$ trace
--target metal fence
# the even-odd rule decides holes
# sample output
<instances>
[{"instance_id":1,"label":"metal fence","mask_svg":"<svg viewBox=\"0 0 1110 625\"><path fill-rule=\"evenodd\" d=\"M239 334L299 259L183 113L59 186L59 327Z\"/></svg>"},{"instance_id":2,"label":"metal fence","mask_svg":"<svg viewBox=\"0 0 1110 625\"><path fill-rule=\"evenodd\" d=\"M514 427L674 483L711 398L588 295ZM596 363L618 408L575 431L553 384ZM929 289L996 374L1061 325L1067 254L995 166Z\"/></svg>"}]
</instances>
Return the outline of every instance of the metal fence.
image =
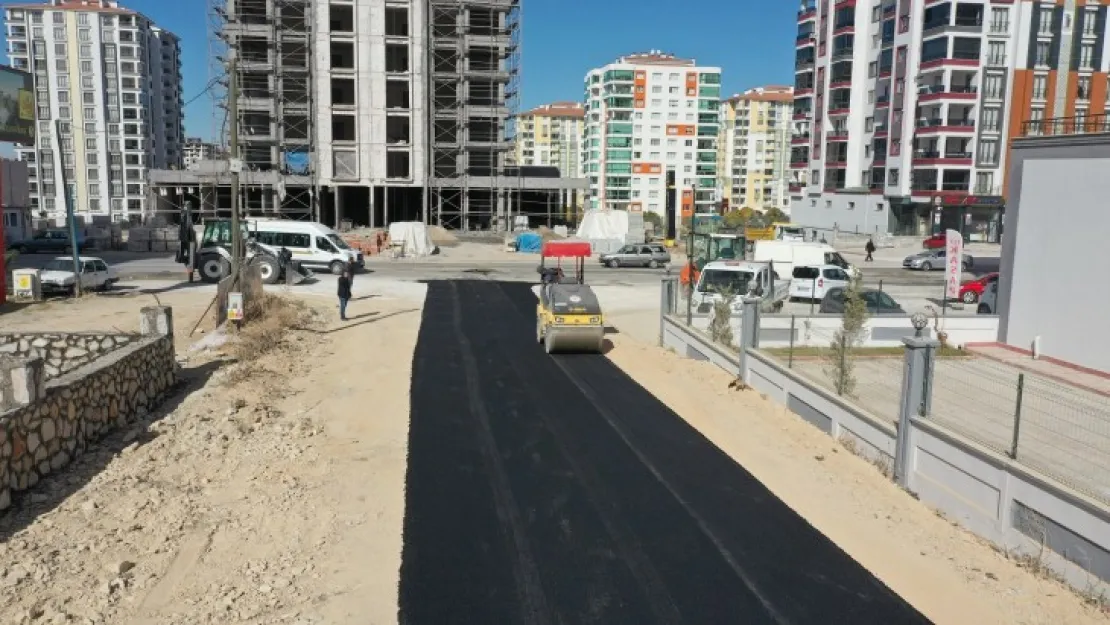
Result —
<instances>
[{"instance_id":1,"label":"metal fence","mask_svg":"<svg viewBox=\"0 0 1110 625\"><path fill-rule=\"evenodd\" d=\"M1052 118L1026 121L1022 123L1022 137L1051 136L1063 136L1079 134L1110 132L1110 116L1104 114Z\"/></svg>"},{"instance_id":2,"label":"metal fence","mask_svg":"<svg viewBox=\"0 0 1110 625\"><path fill-rule=\"evenodd\" d=\"M1105 503L1110 503L1110 398L1085 388L1074 386L978 355L937 345L928 351L924 371L919 374L920 386L909 392L922 393L921 411L916 416L928 419L979 444ZM836 394L878 418L898 423L907 372L907 355L903 348L861 348L844 344L835 330L804 327L804 317L796 329L798 333L811 332L821 336L807 336L809 347L755 348L810 382ZM714 339L707 329L707 314L685 316L685 299L676 281L664 282L663 313ZM734 352L740 349L742 319L734 319L728 348Z\"/></svg>"}]
</instances>

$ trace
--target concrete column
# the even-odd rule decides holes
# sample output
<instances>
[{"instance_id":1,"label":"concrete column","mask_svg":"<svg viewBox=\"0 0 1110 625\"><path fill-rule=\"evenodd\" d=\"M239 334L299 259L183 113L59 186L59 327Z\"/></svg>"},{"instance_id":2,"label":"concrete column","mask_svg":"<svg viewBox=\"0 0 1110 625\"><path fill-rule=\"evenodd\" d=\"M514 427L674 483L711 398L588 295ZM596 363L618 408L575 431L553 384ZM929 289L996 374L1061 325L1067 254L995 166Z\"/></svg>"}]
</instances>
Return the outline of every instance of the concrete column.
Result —
<instances>
[{"instance_id":1,"label":"concrete column","mask_svg":"<svg viewBox=\"0 0 1110 625\"><path fill-rule=\"evenodd\" d=\"M925 418L930 413L935 355L935 349L939 346L939 342L931 338L917 337L905 337L903 341L905 348L902 389L894 463L895 481L904 488L909 488L909 475L911 466L909 434L911 426L911 420L916 417Z\"/></svg>"},{"instance_id":2,"label":"concrete column","mask_svg":"<svg viewBox=\"0 0 1110 625\"><path fill-rule=\"evenodd\" d=\"M387 185L383 187L383 226L388 228L388 227L391 222L389 211L390 207L389 193L390 187Z\"/></svg>"},{"instance_id":3,"label":"concrete column","mask_svg":"<svg viewBox=\"0 0 1110 625\"><path fill-rule=\"evenodd\" d=\"M375 189L374 185L370 185L369 190L369 219L368 228L376 228L376 220L374 199Z\"/></svg>"},{"instance_id":4,"label":"concrete column","mask_svg":"<svg viewBox=\"0 0 1110 625\"><path fill-rule=\"evenodd\" d=\"M504 225L505 207L505 203L504 190L499 188L496 192L495 219Z\"/></svg>"},{"instance_id":5,"label":"concrete column","mask_svg":"<svg viewBox=\"0 0 1110 625\"><path fill-rule=\"evenodd\" d=\"M172 308L167 306L149 306L143 307L140 311L140 333L144 336L156 336L173 338L174 334Z\"/></svg>"},{"instance_id":6,"label":"concrete column","mask_svg":"<svg viewBox=\"0 0 1110 625\"><path fill-rule=\"evenodd\" d=\"M763 299L756 297L742 297L742 306L741 329L739 340L739 376L747 382L748 378L747 365L747 350L758 348L759 344L758 340L760 321L760 306Z\"/></svg>"},{"instance_id":7,"label":"concrete column","mask_svg":"<svg viewBox=\"0 0 1110 625\"><path fill-rule=\"evenodd\" d=\"M678 286L677 279L671 276L669 267L667 267L664 276L661 281L660 323L658 344L661 348L664 343L664 319L667 315L675 313L676 295Z\"/></svg>"},{"instance_id":8,"label":"concrete column","mask_svg":"<svg viewBox=\"0 0 1110 625\"><path fill-rule=\"evenodd\" d=\"M18 406L26 405L39 400L43 397L45 392L44 375L44 361L40 358L25 359L8 356L0 356L0 410L5 410Z\"/></svg>"},{"instance_id":9,"label":"concrete column","mask_svg":"<svg viewBox=\"0 0 1110 625\"><path fill-rule=\"evenodd\" d=\"M335 219L334 229L339 230L344 214L343 207L344 195L342 186L336 186L332 188Z\"/></svg>"}]
</instances>

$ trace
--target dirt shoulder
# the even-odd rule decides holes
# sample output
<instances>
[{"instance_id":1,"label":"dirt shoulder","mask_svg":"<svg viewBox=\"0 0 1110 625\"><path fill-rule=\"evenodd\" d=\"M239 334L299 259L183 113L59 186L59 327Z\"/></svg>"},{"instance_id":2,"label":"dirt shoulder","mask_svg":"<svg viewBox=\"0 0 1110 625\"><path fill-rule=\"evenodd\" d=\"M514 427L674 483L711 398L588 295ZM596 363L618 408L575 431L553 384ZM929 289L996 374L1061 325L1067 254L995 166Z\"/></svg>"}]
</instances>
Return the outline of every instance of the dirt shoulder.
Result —
<instances>
[{"instance_id":1,"label":"dirt shoulder","mask_svg":"<svg viewBox=\"0 0 1110 625\"><path fill-rule=\"evenodd\" d=\"M227 347L191 352L183 367L188 386L163 411L100 442L72 465L21 498L0 520L0 623L209 624L242 623L353 624L395 622L403 519L411 357L420 323L420 302L375 298L360 302L351 322L338 326L332 306L309 300L319 319L283 335L273 349L252 356ZM5 317L5 327L63 327L70 330L99 328L116 314L137 326L137 301L106 298L52 308L49 323L23 318L23 311ZM177 294L159 297L174 308L179 335L185 335L210 298ZM234 365L223 362L235 355L243 361Z\"/></svg>"},{"instance_id":2,"label":"dirt shoulder","mask_svg":"<svg viewBox=\"0 0 1110 625\"><path fill-rule=\"evenodd\" d=\"M755 391L729 390L733 377L713 365L682 358L672 353L637 341L622 333L612 337L615 347L608 355L615 363L729 455L813 525L938 625L1094 624L1110 622L1110 615L1098 611L1060 583L1031 573L968 532L947 521L885 479L873 465L847 451L835 441Z\"/></svg>"}]
</instances>

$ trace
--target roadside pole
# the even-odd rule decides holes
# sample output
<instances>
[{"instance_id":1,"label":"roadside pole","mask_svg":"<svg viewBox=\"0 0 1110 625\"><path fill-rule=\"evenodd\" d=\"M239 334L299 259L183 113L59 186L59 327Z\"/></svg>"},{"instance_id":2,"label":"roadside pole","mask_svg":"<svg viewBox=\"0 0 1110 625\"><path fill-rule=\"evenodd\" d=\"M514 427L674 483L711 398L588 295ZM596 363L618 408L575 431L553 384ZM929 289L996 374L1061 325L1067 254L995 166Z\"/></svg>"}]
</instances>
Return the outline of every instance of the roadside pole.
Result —
<instances>
[{"instance_id":1,"label":"roadside pole","mask_svg":"<svg viewBox=\"0 0 1110 625\"><path fill-rule=\"evenodd\" d=\"M60 178L65 194L66 213L75 281L74 294L79 297L82 295L81 272L81 267L79 259L79 251L75 213L73 189L65 175L65 167L61 167ZM55 145L62 146L61 119L55 119Z\"/></svg>"},{"instance_id":2,"label":"roadside pole","mask_svg":"<svg viewBox=\"0 0 1110 625\"><path fill-rule=\"evenodd\" d=\"M238 110L239 78L237 73L238 65L238 57L237 50L232 49L230 53L228 73L229 77L229 109L230 127L229 150L229 168L231 176L231 274L233 278L233 286L240 281L241 262L243 241L241 236L240 205L240 174L242 167L242 161L239 152L239 127Z\"/></svg>"}]
</instances>

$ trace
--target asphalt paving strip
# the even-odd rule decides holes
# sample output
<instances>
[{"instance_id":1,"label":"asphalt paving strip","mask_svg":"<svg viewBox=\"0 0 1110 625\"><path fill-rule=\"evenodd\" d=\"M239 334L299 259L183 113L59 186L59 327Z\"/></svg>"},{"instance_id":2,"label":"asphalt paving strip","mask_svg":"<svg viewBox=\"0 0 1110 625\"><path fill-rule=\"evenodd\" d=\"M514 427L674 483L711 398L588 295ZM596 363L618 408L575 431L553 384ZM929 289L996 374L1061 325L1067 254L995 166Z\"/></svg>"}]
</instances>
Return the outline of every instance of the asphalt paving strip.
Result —
<instances>
[{"instance_id":1,"label":"asphalt paving strip","mask_svg":"<svg viewBox=\"0 0 1110 625\"><path fill-rule=\"evenodd\" d=\"M921 615L784 504L753 477L601 355L548 356L535 342L535 299L529 284L486 281L431 281L413 363L412 398L399 616L404 625L455 623L525 624L794 623L928 623Z\"/></svg>"}]
</instances>

